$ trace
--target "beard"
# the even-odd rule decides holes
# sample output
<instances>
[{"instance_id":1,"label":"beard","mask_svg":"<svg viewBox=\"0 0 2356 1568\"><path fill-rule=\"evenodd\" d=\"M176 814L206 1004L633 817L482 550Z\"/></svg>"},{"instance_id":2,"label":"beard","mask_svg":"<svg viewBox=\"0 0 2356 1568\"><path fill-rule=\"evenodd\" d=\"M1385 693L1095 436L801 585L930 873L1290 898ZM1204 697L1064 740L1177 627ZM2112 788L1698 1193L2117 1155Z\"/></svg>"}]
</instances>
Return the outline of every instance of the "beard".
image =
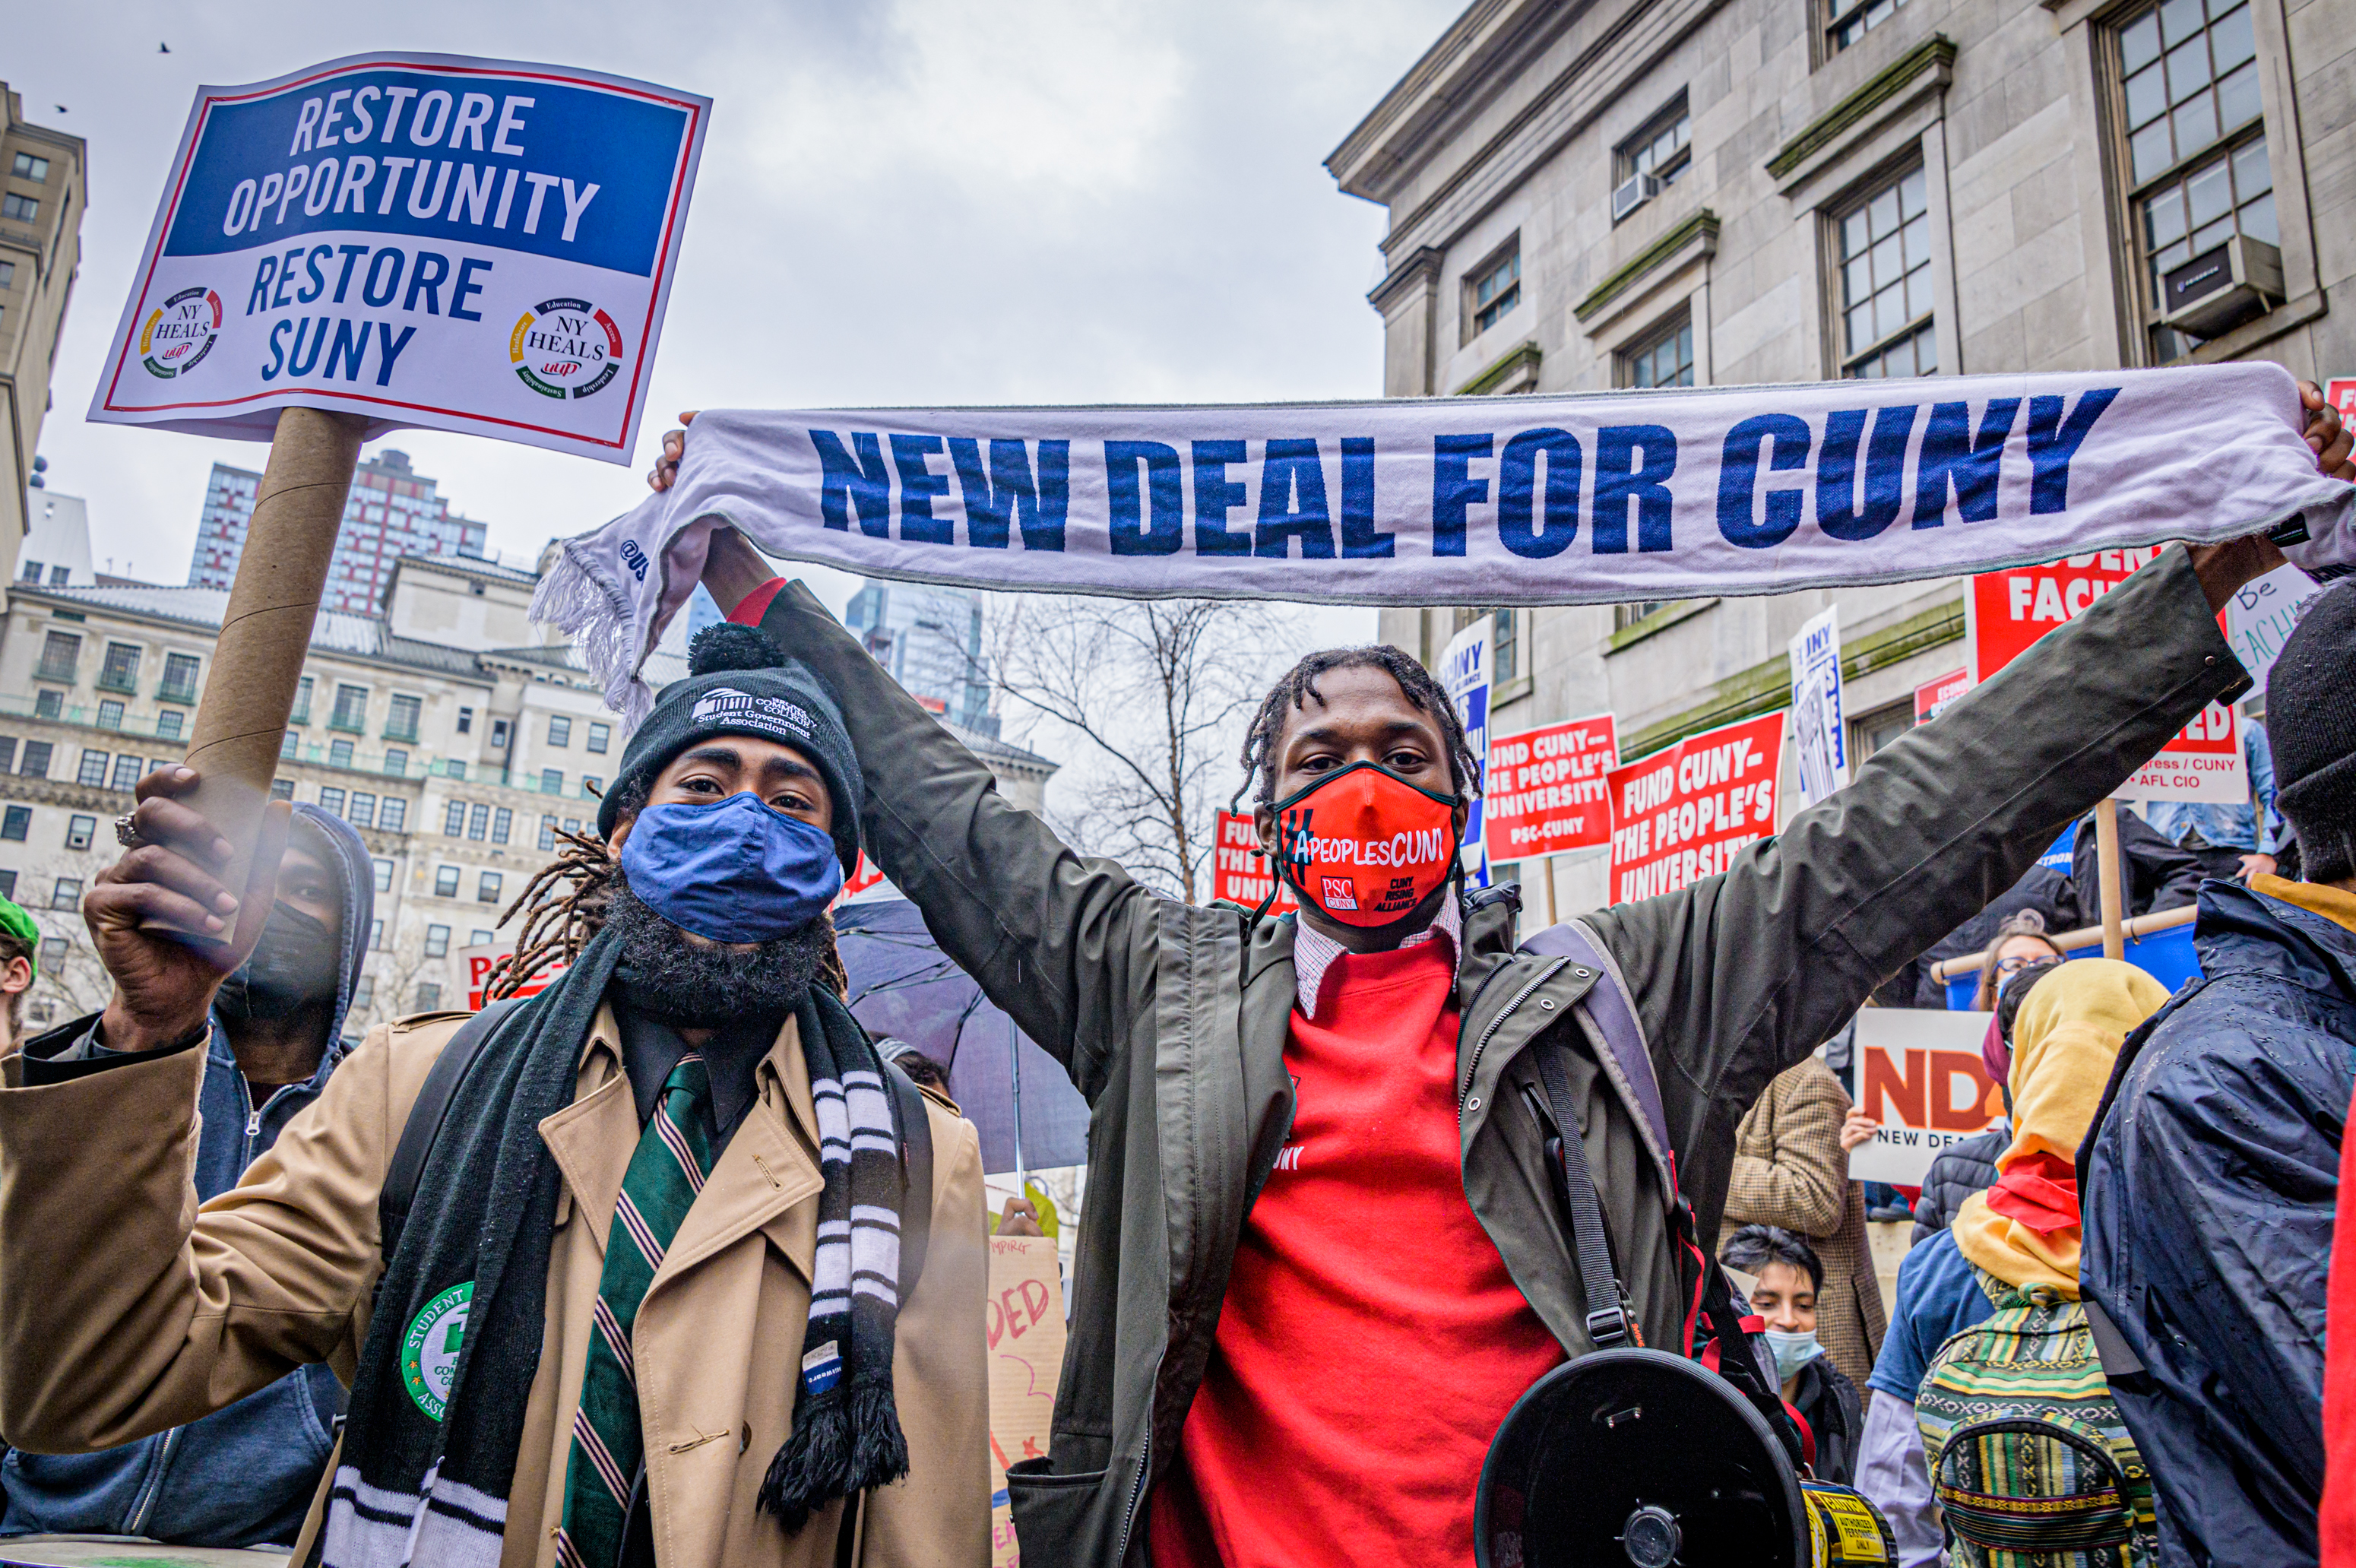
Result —
<instances>
[{"instance_id":1,"label":"beard","mask_svg":"<svg viewBox=\"0 0 2356 1568\"><path fill-rule=\"evenodd\" d=\"M780 1017L793 1011L819 976L834 945L830 915L823 912L787 935L744 949L700 944L637 897L617 866L605 919L622 937L616 972L635 1005L678 1026L714 1026L755 1017Z\"/></svg>"}]
</instances>

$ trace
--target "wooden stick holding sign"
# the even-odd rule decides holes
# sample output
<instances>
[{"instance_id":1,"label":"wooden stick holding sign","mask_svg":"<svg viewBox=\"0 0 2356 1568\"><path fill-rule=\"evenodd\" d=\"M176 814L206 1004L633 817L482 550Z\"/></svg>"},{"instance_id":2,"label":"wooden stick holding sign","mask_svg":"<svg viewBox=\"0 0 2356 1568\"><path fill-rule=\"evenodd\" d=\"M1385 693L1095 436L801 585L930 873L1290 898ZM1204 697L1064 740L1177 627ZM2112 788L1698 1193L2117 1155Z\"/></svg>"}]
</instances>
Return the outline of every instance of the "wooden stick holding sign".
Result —
<instances>
[{"instance_id":1,"label":"wooden stick holding sign","mask_svg":"<svg viewBox=\"0 0 2356 1568\"><path fill-rule=\"evenodd\" d=\"M2104 956L2114 961L2125 958L2124 921L2126 915L2116 800L2105 797L2095 808L2099 893Z\"/></svg>"}]
</instances>

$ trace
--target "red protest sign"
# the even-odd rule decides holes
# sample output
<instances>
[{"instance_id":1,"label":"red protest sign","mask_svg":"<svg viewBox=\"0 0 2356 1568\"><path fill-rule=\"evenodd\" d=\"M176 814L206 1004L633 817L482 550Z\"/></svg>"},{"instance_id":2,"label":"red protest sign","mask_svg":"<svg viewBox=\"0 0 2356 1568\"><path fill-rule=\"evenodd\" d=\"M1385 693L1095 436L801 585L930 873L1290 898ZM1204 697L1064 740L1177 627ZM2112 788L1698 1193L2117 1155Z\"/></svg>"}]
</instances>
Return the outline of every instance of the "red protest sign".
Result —
<instances>
[{"instance_id":1,"label":"red protest sign","mask_svg":"<svg viewBox=\"0 0 2356 1568\"><path fill-rule=\"evenodd\" d=\"M1915 724L1920 725L1936 717L1955 701L1971 689L1973 682L1969 670L1960 670L1920 685L1914 691Z\"/></svg>"},{"instance_id":2,"label":"red protest sign","mask_svg":"<svg viewBox=\"0 0 2356 1568\"><path fill-rule=\"evenodd\" d=\"M1485 776L1483 826L1488 857L1494 864L1607 843L1610 833L1610 808L1606 799L1605 774L1618 763L1614 716L1607 714L1544 726L1492 740Z\"/></svg>"},{"instance_id":3,"label":"red protest sign","mask_svg":"<svg viewBox=\"0 0 2356 1568\"><path fill-rule=\"evenodd\" d=\"M1973 677L1984 682L2050 631L2072 619L2159 553L2158 546L2101 552L2050 564L1975 575L1966 596L1966 628ZM2249 797L2236 712L2225 704L2212 703L2115 792L2125 799L2244 803Z\"/></svg>"},{"instance_id":4,"label":"red protest sign","mask_svg":"<svg viewBox=\"0 0 2356 1568\"><path fill-rule=\"evenodd\" d=\"M466 979L466 1006L471 1011L480 1011L486 1003L486 990L495 966L516 950L512 941L472 946L458 950L455 956ZM524 983L514 994L522 997L536 995L561 976L569 966L567 961L556 958Z\"/></svg>"},{"instance_id":5,"label":"red protest sign","mask_svg":"<svg viewBox=\"0 0 2356 1568\"><path fill-rule=\"evenodd\" d=\"M2356 378L2333 378L2328 381L2325 393L2327 403L2340 412L2344 421L2356 420Z\"/></svg>"},{"instance_id":6,"label":"red protest sign","mask_svg":"<svg viewBox=\"0 0 2356 1568\"><path fill-rule=\"evenodd\" d=\"M1212 898L1256 908L1268 897L1273 883L1270 863L1258 853L1259 845L1251 814L1220 811L1216 817ZM1290 890L1282 888L1269 913L1281 913L1297 906Z\"/></svg>"},{"instance_id":7,"label":"red protest sign","mask_svg":"<svg viewBox=\"0 0 2356 1568\"><path fill-rule=\"evenodd\" d=\"M1605 776L1612 820L1612 897L1614 902L1654 897L1723 871L1742 848L1773 832L1786 714L1781 711L1697 735Z\"/></svg>"}]
</instances>

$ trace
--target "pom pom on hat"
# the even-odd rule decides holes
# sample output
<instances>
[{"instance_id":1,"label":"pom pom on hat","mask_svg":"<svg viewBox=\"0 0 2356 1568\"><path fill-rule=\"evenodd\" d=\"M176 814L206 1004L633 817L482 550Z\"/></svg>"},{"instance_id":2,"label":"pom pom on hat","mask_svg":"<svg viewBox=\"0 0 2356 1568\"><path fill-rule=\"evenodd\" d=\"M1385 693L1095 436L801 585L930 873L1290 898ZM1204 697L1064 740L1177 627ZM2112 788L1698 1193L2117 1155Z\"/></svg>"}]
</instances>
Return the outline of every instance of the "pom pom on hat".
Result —
<instances>
[{"instance_id":1,"label":"pom pom on hat","mask_svg":"<svg viewBox=\"0 0 2356 1568\"><path fill-rule=\"evenodd\" d=\"M784 667L787 658L763 631L756 628L721 620L698 632L690 645L689 658L691 676L699 676L732 671L747 671Z\"/></svg>"}]
</instances>

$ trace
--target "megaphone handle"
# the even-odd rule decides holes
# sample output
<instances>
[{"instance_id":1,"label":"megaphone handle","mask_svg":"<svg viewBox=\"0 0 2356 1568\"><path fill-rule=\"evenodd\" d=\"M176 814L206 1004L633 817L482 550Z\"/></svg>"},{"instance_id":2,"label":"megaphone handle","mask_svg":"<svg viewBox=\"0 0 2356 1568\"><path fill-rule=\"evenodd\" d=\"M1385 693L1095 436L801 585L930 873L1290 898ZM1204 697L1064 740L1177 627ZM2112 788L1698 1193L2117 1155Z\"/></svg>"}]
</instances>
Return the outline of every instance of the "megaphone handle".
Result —
<instances>
[{"instance_id":1,"label":"megaphone handle","mask_svg":"<svg viewBox=\"0 0 2356 1568\"><path fill-rule=\"evenodd\" d=\"M1565 1207L1587 1308L1585 1327L1597 1348L1610 1348L1631 1338L1631 1323L1610 1251L1608 1233L1580 1134L1580 1124L1558 1045L1542 1036L1536 1045L1547 1108L1558 1134L1547 1142L1548 1155Z\"/></svg>"}]
</instances>

